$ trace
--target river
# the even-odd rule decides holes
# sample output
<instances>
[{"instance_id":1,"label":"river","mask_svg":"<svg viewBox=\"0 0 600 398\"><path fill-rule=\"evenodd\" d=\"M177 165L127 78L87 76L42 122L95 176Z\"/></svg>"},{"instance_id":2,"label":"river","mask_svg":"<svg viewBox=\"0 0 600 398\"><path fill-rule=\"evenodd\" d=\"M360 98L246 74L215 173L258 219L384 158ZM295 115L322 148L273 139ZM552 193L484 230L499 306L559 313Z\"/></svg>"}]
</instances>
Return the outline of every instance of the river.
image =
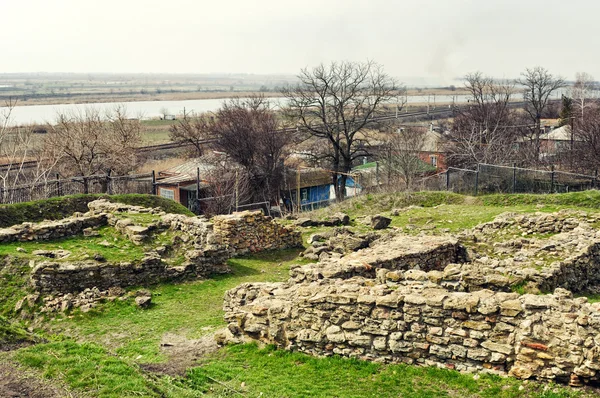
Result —
<instances>
[{"instance_id":1,"label":"river","mask_svg":"<svg viewBox=\"0 0 600 398\"><path fill-rule=\"evenodd\" d=\"M124 106L129 117L145 119L157 118L162 115L164 110L168 114L181 115L184 111L198 113L218 110L226 99L200 99L198 100L162 101L146 101L115 103L71 104L38 105L24 106L15 106L10 113L9 125L20 125L53 123L58 113L71 114L77 114L84 113L86 109L94 109L103 114L109 112L119 106ZM418 95L405 97L408 104L421 103L429 103L433 106L444 103L466 103L469 96L463 95L452 96L448 95ZM0 106L0 122L6 114L8 109ZM282 98L269 98L277 106L281 104Z\"/></svg>"}]
</instances>

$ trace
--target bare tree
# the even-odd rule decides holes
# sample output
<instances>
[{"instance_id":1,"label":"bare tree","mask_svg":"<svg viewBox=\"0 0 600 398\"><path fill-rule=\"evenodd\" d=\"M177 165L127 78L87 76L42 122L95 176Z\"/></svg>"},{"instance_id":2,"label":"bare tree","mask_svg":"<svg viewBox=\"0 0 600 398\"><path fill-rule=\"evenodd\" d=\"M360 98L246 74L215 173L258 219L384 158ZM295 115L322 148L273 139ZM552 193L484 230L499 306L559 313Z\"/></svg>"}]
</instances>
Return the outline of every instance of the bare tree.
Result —
<instances>
[{"instance_id":1,"label":"bare tree","mask_svg":"<svg viewBox=\"0 0 600 398\"><path fill-rule=\"evenodd\" d=\"M513 148L516 138L514 128L510 126L513 115L509 106L512 94L514 90L514 84L504 81L498 81L477 72L465 76L465 87L469 94L468 107L458 108L458 113L453 122L447 150L448 154L448 162L451 166L470 168L474 167L479 163L502 163L513 159Z\"/></svg>"},{"instance_id":2,"label":"bare tree","mask_svg":"<svg viewBox=\"0 0 600 398\"><path fill-rule=\"evenodd\" d=\"M16 105L16 101L8 101L0 113L0 165L0 188L7 189L26 184L35 184L48 179L51 171L58 159L58 155L51 153L45 153L43 135L35 134L33 127L11 125L11 114ZM35 168L25 167L27 161L34 161Z\"/></svg>"},{"instance_id":3,"label":"bare tree","mask_svg":"<svg viewBox=\"0 0 600 398\"><path fill-rule=\"evenodd\" d=\"M140 143L141 126L138 120L127 118L124 109L118 108L103 117L97 110L87 109L83 113L73 114L58 114L56 123L50 127L46 140L46 151L60 154L59 169L62 175L86 177L101 173L112 171L119 174L126 174L135 168L137 161L136 149ZM83 178L84 191L89 192L88 180Z\"/></svg>"},{"instance_id":4,"label":"bare tree","mask_svg":"<svg viewBox=\"0 0 600 398\"><path fill-rule=\"evenodd\" d=\"M205 113L197 115L189 114L184 114L182 119L170 127L170 139L175 142L189 143L193 148L194 153L190 155L197 157L202 155L209 139L211 136L211 131L214 126L214 116Z\"/></svg>"},{"instance_id":5,"label":"bare tree","mask_svg":"<svg viewBox=\"0 0 600 398\"><path fill-rule=\"evenodd\" d=\"M285 112L299 127L307 132L310 137L322 141L323 151L314 154L315 159L327 161L332 171L332 182L336 190L336 199L344 200L347 175L351 170L356 159L366 156L369 141L364 132L365 127L371 119L384 111L384 105L391 103L397 92L397 83L385 73L380 65L370 61L365 63L343 62L333 63L328 66L322 64L312 69L303 69L298 77L301 83L294 87L287 87L282 91L288 102Z\"/></svg>"},{"instance_id":6,"label":"bare tree","mask_svg":"<svg viewBox=\"0 0 600 398\"><path fill-rule=\"evenodd\" d=\"M276 132L278 123L275 114L271 109L269 102L260 96L244 99L232 99L224 103L223 107L216 113L215 121L211 128L215 140L214 148L225 153L243 168L248 177L251 188L250 197L254 200L273 201L278 198L283 169L283 161L286 147L291 140L291 135L287 133Z\"/></svg>"},{"instance_id":7,"label":"bare tree","mask_svg":"<svg viewBox=\"0 0 600 398\"><path fill-rule=\"evenodd\" d=\"M538 66L532 68L528 68L521 74L521 78L517 80L517 83L524 87L523 94L525 103L524 109L535 126L534 134L535 140L535 152L539 162L540 142L539 138L541 133L541 117L549 102L552 93L566 85L565 81L560 77L552 75L549 71L542 67Z\"/></svg>"},{"instance_id":8,"label":"bare tree","mask_svg":"<svg viewBox=\"0 0 600 398\"><path fill-rule=\"evenodd\" d=\"M221 214L226 214L236 209L236 203L244 204L251 200L250 195L250 185L248 176L242 168L237 164L229 159L220 159L216 158L208 159L204 158L212 167L203 172L202 179L208 182L209 187L208 190L209 198L201 199L202 204L201 207L204 213L212 215Z\"/></svg>"},{"instance_id":9,"label":"bare tree","mask_svg":"<svg viewBox=\"0 0 600 398\"><path fill-rule=\"evenodd\" d=\"M571 91L571 97L574 102L577 114L583 122L585 110L593 105L593 100L596 93L596 85L593 76L585 72L578 72L576 75L576 79L574 84L570 91Z\"/></svg>"},{"instance_id":10,"label":"bare tree","mask_svg":"<svg viewBox=\"0 0 600 398\"><path fill-rule=\"evenodd\" d=\"M579 170L585 174L592 174L592 170L598 170L600 167L600 108L596 105L592 105L587 108L586 116L578 125L574 134L575 136L574 151L572 155L572 161Z\"/></svg>"},{"instance_id":11,"label":"bare tree","mask_svg":"<svg viewBox=\"0 0 600 398\"><path fill-rule=\"evenodd\" d=\"M417 128L402 128L397 131L389 134L385 142L383 156L380 157L382 167L388 175L388 185L395 185L398 181L393 181L398 177L402 180L406 189L410 189L416 176L424 171L424 162L420 159L419 154L425 147L427 136L426 130Z\"/></svg>"}]
</instances>

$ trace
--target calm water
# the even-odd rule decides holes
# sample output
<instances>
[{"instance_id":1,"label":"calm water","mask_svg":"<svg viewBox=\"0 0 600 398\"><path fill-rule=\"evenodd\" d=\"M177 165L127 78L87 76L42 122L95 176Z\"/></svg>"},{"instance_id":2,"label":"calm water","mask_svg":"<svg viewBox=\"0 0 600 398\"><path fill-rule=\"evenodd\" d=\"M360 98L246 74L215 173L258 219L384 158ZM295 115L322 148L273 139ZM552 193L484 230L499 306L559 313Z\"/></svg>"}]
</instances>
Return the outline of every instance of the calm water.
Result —
<instances>
[{"instance_id":1,"label":"calm water","mask_svg":"<svg viewBox=\"0 0 600 398\"><path fill-rule=\"evenodd\" d=\"M10 116L10 124L15 125L53 123L56 119L56 115L60 113L73 114L83 113L87 109L93 109L103 113L109 112L117 106L121 105L125 107L129 117L137 117L145 119L157 118L166 110L168 114L182 115L184 111L197 113L211 111L215 111L221 107L225 99L202 99L198 100L170 101L149 101L114 103L76 104L48 105L16 106ZM430 103L431 105L445 103L463 103L467 101L467 96L463 95L450 96L446 95L428 96L408 96L408 104L415 103ZM272 103L279 105L284 100L280 98L271 98ZM0 107L0 115L4 115L7 109Z\"/></svg>"}]
</instances>

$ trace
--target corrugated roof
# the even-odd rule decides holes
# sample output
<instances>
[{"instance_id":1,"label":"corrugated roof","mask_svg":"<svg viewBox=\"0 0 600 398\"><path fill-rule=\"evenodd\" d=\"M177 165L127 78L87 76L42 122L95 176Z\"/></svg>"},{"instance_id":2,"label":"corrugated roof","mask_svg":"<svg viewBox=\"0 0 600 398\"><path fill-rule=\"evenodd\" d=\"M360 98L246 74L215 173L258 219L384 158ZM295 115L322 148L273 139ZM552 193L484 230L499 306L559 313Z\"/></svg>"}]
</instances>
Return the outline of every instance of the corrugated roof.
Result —
<instances>
[{"instance_id":1,"label":"corrugated roof","mask_svg":"<svg viewBox=\"0 0 600 398\"><path fill-rule=\"evenodd\" d=\"M171 176L163 178L158 179L157 182L158 184L169 185L176 185L187 182L188 183L196 180L196 177L191 178L193 177L186 175L173 175L175 176Z\"/></svg>"},{"instance_id":2,"label":"corrugated roof","mask_svg":"<svg viewBox=\"0 0 600 398\"><path fill-rule=\"evenodd\" d=\"M197 170L200 169L200 177L202 178L203 174L212 171L215 167L214 165L207 162L201 158L196 158L158 173L159 178L157 181L158 184L171 185L178 185L184 183L196 182L197 177ZM208 186L208 184L203 183L203 186Z\"/></svg>"},{"instance_id":3,"label":"corrugated roof","mask_svg":"<svg viewBox=\"0 0 600 398\"><path fill-rule=\"evenodd\" d=\"M318 168L300 168L300 188L309 187L332 184L332 176L330 171ZM297 171L294 169L286 169L286 176L283 189L293 189L297 187Z\"/></svg>"},{"instance_id":4,"label":"corrugated roof","mask_svg":"<svg viewBox=\"0 0 600 398\"><path fill-rule=\"evenodd\" d=\"M540 137L541 140L562 141L571 141L571 128L569 125L565 125L554 129L547 133L541 134ZM575 136L575 140L577 140Z\"/></svg>"},{"instance_id":5,"label":"corrugated roof","mask_svg":"<svg viewBox=\"0 0 600 398\"><path fill-rule=\"evenodd\" d=\"M211 171L216 167L212 164L208 163L204 159L200 158L196 158L188 161L179 165L160 172L159 171L159 175L171 176L174 175L184 175L191 176L195 179L197 172L198 167L201 173Z\"/></svg>"}]
</instances>

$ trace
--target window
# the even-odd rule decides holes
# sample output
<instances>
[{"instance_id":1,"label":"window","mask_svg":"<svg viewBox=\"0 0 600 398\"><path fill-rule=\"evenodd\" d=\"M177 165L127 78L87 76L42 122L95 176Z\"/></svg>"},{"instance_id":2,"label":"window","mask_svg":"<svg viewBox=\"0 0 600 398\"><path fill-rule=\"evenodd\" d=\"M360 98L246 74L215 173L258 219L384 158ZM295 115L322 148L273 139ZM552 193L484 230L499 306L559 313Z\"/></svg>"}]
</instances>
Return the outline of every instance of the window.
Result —
<instances>
[{"instance_id":1,"label":"window","mask_svg":"<svg viewBox=\"0 0 600 398\"><path fill-rule=\"evenodd\" d=\"M175 198L174 191L170 189L159 188L159 196L169 199L174 200Z\"/></svg>"},{"instance_id":2,"label":"window","mask_svg":"<svg viewBox=\"0 0 600 398\"><path fill-rule=\"evenodd\" d=\"M308 201L308 189L302 189L301 192L301 201Z\"/></svg>"},{"instance_id":3,"label":"window","mask_svg":"<svg viewBox=\"0 0 600 398\"><path fill-rule=\"evenodd\" d=\"M435 167L437 167L437 156L435 155L430 155L431 165Z\"/></svg>"}]
</instances>

